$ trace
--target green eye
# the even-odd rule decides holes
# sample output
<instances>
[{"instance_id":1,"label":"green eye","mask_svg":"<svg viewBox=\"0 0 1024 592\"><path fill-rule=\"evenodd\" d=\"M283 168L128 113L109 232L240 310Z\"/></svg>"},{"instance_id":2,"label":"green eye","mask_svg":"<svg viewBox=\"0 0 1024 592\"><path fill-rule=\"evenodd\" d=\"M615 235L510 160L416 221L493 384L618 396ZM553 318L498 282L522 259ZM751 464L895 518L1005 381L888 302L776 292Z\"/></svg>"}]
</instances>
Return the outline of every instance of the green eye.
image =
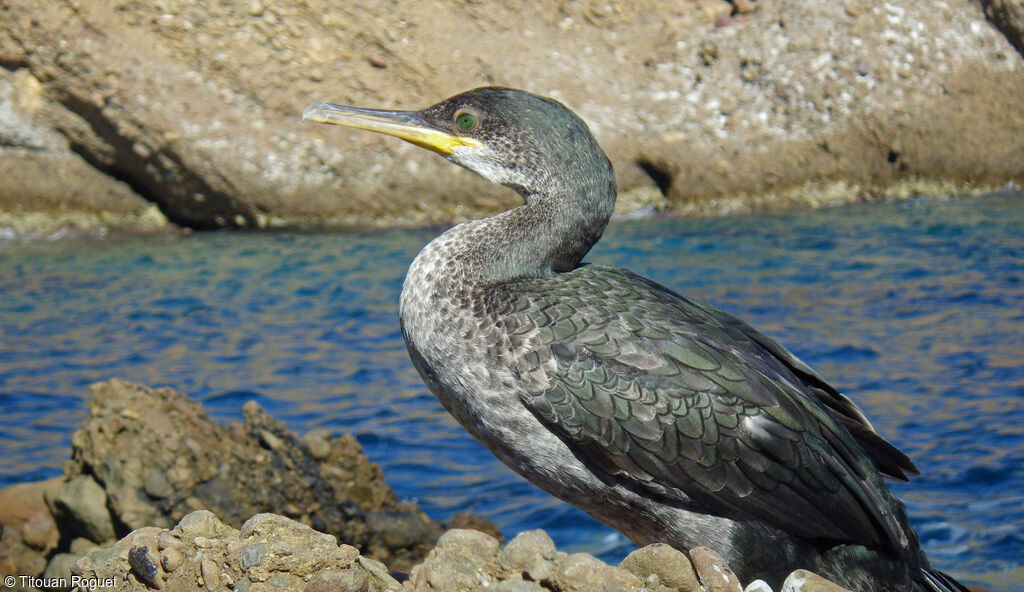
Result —
<instances>
[{"instance_id":1,"label":"green eye","mask_svg":"<svg viewBox=\"0 0 1024 592\"><path fill-rule=\"evenodd\" d=\"M469 131L473 129L476 125L476 121L474 116L468 113L464 113L457 116L456 120L456 124L459 129L463 131Z\"/></svg>"}]
</instances>

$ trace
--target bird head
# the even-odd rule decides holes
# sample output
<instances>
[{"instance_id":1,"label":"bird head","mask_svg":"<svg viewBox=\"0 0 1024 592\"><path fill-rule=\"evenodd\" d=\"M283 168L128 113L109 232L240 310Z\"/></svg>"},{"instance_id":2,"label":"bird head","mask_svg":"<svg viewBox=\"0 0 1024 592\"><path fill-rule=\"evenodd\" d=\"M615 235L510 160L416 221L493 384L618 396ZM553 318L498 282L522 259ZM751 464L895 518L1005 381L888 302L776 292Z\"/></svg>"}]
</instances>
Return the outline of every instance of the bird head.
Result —
<instances>
[{"instance_id":1,"label":"bird head","mask_svg":"<svg viewBox=\"0 0 1024 592\"><path fill-rule=\"evenodd\" d=\"M477 173L490 181L511 187L525 197L550 192L558 184L580 184L593 174L594 165L602 175L611 171L610 165L584 122L559 102L519 90L501 87L483 87L459 94L420 111L395 111L357 108L324 103L313 103L303 111L303 120L341 125L391 135L440 154L452 162Z\"/></svg>"}]
</instances>

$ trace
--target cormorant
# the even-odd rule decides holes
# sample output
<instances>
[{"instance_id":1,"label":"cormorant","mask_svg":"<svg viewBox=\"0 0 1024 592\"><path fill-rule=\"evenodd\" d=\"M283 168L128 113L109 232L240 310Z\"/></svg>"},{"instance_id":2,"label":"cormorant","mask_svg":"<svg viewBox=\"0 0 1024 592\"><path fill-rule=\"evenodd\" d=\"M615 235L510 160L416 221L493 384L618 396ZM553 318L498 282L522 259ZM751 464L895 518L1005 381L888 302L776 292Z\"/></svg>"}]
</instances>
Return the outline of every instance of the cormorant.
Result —
<instances>
[{"instance_id":1,"label":"cormorant","mask_svg":"<svg viewBox=\"0 0 1024 592\"><path fill-rule=\"evenodd\" d=\"M905 455L879 436L859 408L786 349L733 316L621 268L580 263L607 226L617 193L612 165L581 119L555 100L508 88L486 86L460 94L418 112L371 110L315 102L304 111L303 119L385 133L437 152L450 161L520 193L525 204L496 215L459 224L430 242L412 262L401 293L400 321L410 357L430 390L459 422L505 464L544 490L582 509L641 545L661 541L684 551L701 544L720 552L744 583L760 577L777 589L790 571L804 567L855 591L966 590L952 579L930 567L900 503L885 486L882 475L904 480L918 471Z\"/></svg>"}]
</instances>

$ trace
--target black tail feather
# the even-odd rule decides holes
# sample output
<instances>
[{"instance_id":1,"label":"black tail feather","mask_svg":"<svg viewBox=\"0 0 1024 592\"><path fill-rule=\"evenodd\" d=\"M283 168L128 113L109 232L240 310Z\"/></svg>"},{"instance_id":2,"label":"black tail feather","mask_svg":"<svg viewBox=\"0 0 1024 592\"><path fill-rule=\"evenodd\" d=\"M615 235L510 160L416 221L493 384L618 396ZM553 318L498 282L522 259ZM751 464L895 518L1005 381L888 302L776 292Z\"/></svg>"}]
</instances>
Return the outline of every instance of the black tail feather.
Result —
<instances>
[{"instance_id":1,"label":"black tail feather","mask_svg":"<svg viewBox=\"0 0 1024 592\"><path fill-rule=\"evenodd\" d=\"M923 585L920 589L925 592L970 592L968 588L941 571L927 567L922 573L924 577Z\"/></svg>"}]
</instances>

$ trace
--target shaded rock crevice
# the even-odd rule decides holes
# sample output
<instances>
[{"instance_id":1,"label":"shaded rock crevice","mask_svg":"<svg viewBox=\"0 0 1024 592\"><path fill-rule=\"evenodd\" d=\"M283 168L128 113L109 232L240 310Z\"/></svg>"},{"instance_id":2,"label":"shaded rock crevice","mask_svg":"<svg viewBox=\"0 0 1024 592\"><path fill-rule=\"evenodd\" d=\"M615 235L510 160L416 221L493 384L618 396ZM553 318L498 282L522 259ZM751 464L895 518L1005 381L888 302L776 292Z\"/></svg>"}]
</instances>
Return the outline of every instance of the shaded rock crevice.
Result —
<instances>
[{"instance_id":1,"label":"shaded rock crevice","mask_svg":"<svg viewBox=\"0 0 1024 592\"><path fill-rule=\"evenodd\" d=\"M1022 57L1024 57L1024 0L979 0L986 16L995 28L999 30Z\"/></svg>"}]
</instances>

